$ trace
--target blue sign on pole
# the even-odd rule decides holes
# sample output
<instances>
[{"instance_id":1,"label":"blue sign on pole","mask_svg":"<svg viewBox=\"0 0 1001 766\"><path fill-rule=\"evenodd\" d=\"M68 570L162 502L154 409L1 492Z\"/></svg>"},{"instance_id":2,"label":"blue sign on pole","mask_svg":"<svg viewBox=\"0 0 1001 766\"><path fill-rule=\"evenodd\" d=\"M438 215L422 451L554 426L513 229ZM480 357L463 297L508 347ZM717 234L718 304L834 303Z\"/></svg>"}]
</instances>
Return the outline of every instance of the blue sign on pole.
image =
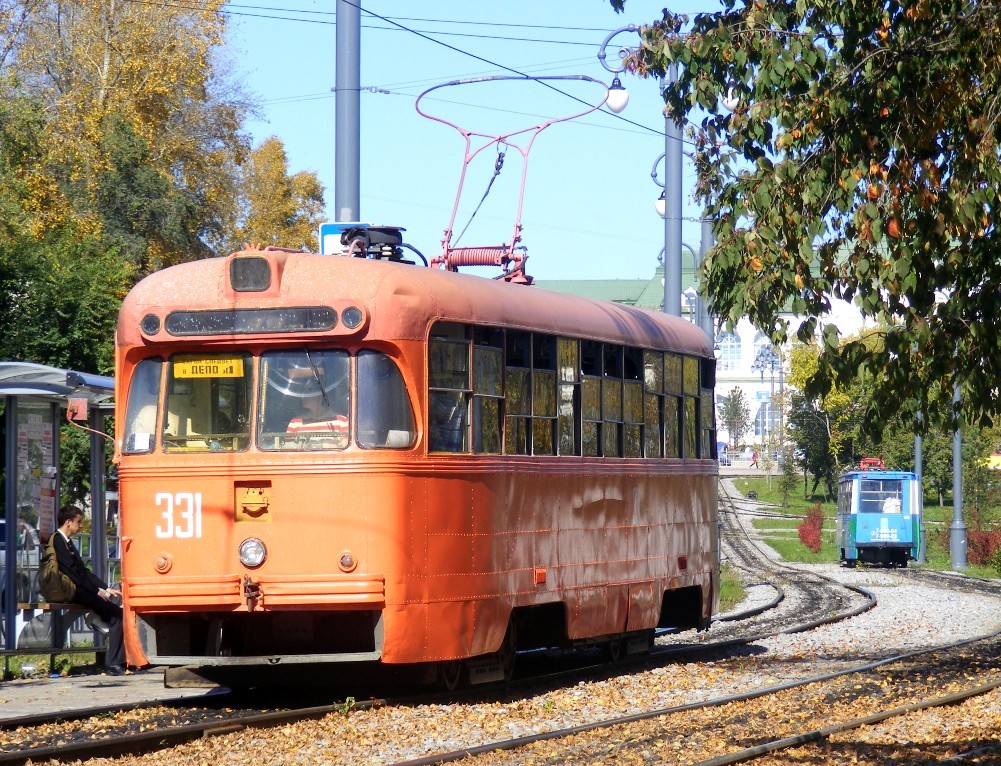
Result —
<instances>
[{"instance_id":1,"label":"blue sign on pole","mask_svg":"<svg viewBox=\"0 0 1001 766\"><path fill-rule=\"evenodd\" d=\"M341 243L341 235L346 229L359 228L367 228L371 226L371 223L353 222L330 222L320 224L318 235L320 253L325 255L340 254L343 250Z\"/></svg>"}]
</instances>

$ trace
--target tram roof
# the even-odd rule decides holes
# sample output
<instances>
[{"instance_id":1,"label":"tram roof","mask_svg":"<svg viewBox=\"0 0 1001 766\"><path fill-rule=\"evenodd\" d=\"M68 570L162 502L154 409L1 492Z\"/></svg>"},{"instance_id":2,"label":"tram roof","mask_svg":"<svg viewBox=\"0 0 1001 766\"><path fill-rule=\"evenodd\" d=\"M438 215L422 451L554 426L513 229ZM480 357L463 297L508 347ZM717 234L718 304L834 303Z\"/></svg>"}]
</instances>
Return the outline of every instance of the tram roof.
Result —
<instances>
[{"instance_id":1,"label":"tram roof","mask_svg":"<svg viewBox=\"0 0 1001 766\"><path fill-rule=\"evenodd\" d=\"M250 250L225 258L208 259L174 266L148 276L125 298L120 316L118 342L128 346L144 344L137 322L149 311L163 315L179 307L191 310L238 306L251 307L326 305L334 301L355 300L363 304L370 317L367 337L420 340L425 337L429 319L498 326L654 348L667 348L711 357L713 349L705 332L687 320L636 307L569 295L475 275L412 265L344 256L291 252ZM277 264L278 286L261 293L235 293L228 284L229 265L234 256L265 255Z\"/></svg>"}]
</instances>

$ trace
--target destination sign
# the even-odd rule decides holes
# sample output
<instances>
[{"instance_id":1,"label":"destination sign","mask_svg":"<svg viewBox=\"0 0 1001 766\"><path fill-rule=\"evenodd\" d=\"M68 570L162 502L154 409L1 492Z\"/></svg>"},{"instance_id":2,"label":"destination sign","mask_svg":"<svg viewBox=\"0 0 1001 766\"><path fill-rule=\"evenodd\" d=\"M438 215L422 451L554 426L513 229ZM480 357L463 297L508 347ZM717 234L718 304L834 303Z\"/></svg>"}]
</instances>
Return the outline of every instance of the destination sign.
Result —
<instances>
[{"instance_id":1,"label":"destination sign","mask_svg":"<svg viewBox=\"0 0 1001 766\"><path fill-rule=\"evenodd\" d=\"M174 378L181 379L204 378L238 378L243 376L243 359L239 357L184 357L173 359L173 372Z\"/></svg>"}]
</instances>

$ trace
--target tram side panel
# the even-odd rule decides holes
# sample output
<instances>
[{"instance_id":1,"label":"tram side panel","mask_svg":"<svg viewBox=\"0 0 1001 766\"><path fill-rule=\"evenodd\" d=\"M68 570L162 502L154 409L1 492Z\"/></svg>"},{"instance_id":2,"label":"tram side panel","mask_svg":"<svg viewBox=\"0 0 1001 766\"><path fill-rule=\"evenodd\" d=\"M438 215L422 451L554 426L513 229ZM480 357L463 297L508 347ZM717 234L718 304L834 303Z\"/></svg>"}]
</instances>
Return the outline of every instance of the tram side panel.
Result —
<instances>
[{"instance_id":1,"label":"tram side panel","mask_svg":"<svg viewBox=\"0 0 1001 766\"><path fill-rule=\"evenodd\" d=\"M628 476L568 471L534 471L524 466L516 470L469 471L447 477L439 474L426 478L426 505L405 514L411 555L400 560L405 568L387 574L385 662L439 661L481 655L498 650L514 608L556 603L565 604L567 638L572 640L653 628L660 620L664 592L687 587L699 590L697 623L707 625L714 601L715 507L704 491L714 485L710 476Z\"/></svg>"}]
</instances>

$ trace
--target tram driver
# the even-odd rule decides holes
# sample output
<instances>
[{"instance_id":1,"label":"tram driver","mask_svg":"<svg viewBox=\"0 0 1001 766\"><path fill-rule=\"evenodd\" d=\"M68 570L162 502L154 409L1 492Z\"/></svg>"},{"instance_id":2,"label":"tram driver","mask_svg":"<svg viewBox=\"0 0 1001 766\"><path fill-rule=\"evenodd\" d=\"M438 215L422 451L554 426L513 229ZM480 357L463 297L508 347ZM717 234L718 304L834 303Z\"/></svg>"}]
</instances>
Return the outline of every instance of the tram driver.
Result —
<instances>
[{"instance_id":1,"label":"tram driver","mask_svg":"<svg viewBox=\"0 0 1001 766\"><path fill-rule=\"evenodd\" d=\"M301 401L302 411L290 420L286 431L293 434L316 433L329 432L347 437L348 431L348 420L346 415L339 411L332 404L330 395L318 390L303 397Z\"/></svg>"}]
</instances>

